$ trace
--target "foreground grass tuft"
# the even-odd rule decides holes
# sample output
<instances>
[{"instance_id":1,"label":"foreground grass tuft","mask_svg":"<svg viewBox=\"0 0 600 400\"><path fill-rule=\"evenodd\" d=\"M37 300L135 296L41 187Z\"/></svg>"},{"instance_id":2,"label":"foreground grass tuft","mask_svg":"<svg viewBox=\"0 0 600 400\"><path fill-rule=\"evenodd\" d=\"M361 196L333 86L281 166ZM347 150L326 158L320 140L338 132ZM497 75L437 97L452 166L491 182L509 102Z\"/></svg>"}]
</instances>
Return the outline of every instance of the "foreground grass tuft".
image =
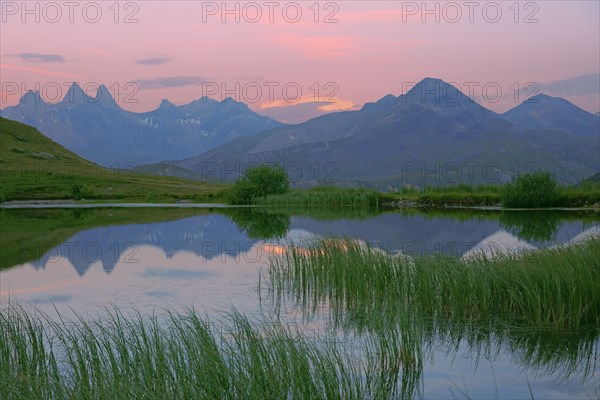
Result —
<instances>
[{"instance_id":1,"label":"foreground grass tuft","mask_svg":"<svg viewBox=\"0 0 600 400\"><path fill-rule=\"evenodd\" d=\"M139 313L124 316L118 309L108 309L104 318L88 321L81 318L74 322L56 322L37 311L27 311L18 306L10 304L0 311L0 392L2 399L33 398L72 399L86 398L103 399L158 398L231 399L299 399L320 398L343 399L392 398L395 394L398 369L387 371L378 363L358 363L331 341L321 345L295 330L278 323L256 325L236 312L221 324L212 323L191 311L184 315L170 314L164 319L142 317ZM380 346L373 345L373 351L381 354ZM387 358L383 365L392 365L392 358Z\"/></svg>"}]
</instances>

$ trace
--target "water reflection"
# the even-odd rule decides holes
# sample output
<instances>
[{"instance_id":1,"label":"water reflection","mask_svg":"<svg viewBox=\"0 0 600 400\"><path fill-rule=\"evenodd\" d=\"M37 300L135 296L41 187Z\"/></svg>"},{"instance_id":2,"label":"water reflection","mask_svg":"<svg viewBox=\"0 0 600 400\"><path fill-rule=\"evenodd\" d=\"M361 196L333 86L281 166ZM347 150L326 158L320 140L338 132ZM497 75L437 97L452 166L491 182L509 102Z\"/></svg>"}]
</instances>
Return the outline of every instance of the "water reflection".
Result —
<instances>
[{"instance_id":1,"label":"water reflection","mask_svg":"<svg viewBox=\"0 0 600 400\"><path fill-rule=\"evenodd\" d=\"M383 213L374 211L264 208L221 210L217 213L195 210L2 210L2 249L0 269L0 295L3 301L10 296L50 310L56 307L94 314L101 304L131 305L151 313L156 307L169 309L191 306L210 315L235 308L251 314L267 312L310 329L329 321L318 317L337 309L328 298L305 303L316 314L304 321L305 314L294 308L292 298L282 306L259 301L260 272L270 256L283 254L290 242L301 243L327 237L347 237L390 253L413 256L439 254L467 257L484 249L531 251L541 247L559 246L600 232L599 215L591 213L428 212L399 212ZM597 374L595 361L599 354L597 329L574 333L548 333L511 325L477 326L459 320L437 321L416 318L412 310L394 311L394 299L389 299L385 310L377 310L389 316L380 326L373 326L373 311L357 307L338 314L342 335L364 335L381 357L370 362L383 363L377 367L390 373L390 384L400 383L399 394L412 395L422 393L426 398L449 397L449 380L460 386L464 378L469 387L494 396L489 370L476 368L479 362L494 366L499 384L521 380L515 397L527 395L527 384L522 375L523 369L535 369L532 384L542 398L551 390L581 394L581 387L570 378ZM557 377L569 382L553 382Z\"/></svg>"},{"instance_id":2,"label":"water reflection","mask_svg":"<svg viewBox=\"0 0 600 400\"><path fill-rule=\"evenodd\" d=\"M268 211L264 209L254 208L234 208L222 210L222 213L230 218L236 224L238 229L252 239L270 239L283 238L289 230L290 226L290 214Z\"/></svg>"},{"instance_id":3,"label":"water reflection","mask_svg":"<svg viewBox=\"0 0 600 400\"><path fill-rule=\"evenodd\" d=\"M161 249L167 258L182 252L190 252L207 260L224 255L235 257L248 250L256 241L243 232L225 216L218 214L188 218L176 221L94 228L80 232L47 251L42 257L30 264L39 270L63 258L69 260L79 275L84 275L93 264L100 262L106 273L111 273L119 261L125 264L134 264L139 262L139 255L142 247L151 246Z\"/></svg>"},{"instance_id":4,"label":"water reflection","mask_svg":"<svg viewBox=\"0 0 600 400\"><path fill-rule=\"evenodd\" d=\"M142 247L153 246L160 249L169 258L181 252L190 252L207 260L223 256L238 257L255 245L263 242L280 243L308 241L320 237L345 237L358 240L391 253L415 255L439 254L469 257L473 253L484 251L496 252L505 250L524 251L564 244L580 237L598 234L600 217L592 213L520 212L474 212L422 213L406 212L384 213L344 210L336 220L331 210L310 209L292 210L295 214L286 213L285 209L261 208L257 209L239 208L189 217L191 211L153 210L151 214L143 210L130 210L131 216L127 216L127 210L2 210L2 268L8 268L25 264L37 269L44 269L62 259L68 260L81 277L98 262L106 273L111 273L119 262L126 264L136 263ZM115 221L149 219L149 222L97 227ZM162 222L150 222L153 219L184 217L188 217Z\"/></svg>"},{"instance_id":5,"label":"water reflection","mask_svg":"<svg viewBox=\"0 0 600 400\"><path fill-rule=\"evenodd\" d=\"M561 223L561 217L559 213L554 212L532 211L526 211L527 215L523 217L522 212L514 211L503 211L500 215L501 226L508 231L514 234L518 237L523 240L534 242L546 242L554 240L559 230Z\"/></svg>"}]
</instances>

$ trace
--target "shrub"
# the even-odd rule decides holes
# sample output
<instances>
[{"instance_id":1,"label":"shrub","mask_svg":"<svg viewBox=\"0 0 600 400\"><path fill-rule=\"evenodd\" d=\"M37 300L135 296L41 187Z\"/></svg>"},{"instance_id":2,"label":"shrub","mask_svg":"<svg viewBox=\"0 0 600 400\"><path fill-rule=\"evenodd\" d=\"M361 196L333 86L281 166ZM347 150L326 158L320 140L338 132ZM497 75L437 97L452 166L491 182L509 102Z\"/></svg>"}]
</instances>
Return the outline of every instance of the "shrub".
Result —
<instances>
[{"instance_id":1,"label":"shrub","mask_svg":"<svg viewBox=\"0 0 600 400\"><path fill-rule=\"evenodd\" d=\"M68 197L73 199L76 200L82 200L82 199L94 197L94 191L89 188L83 185L81 185L77 184L72 186L68 195Z\"/></svg>"},{"instance_id":2,"label":"shrub","mask_svg":"<svg viewBox=\"0 0 600 400\"><path fill-rule=\"evenodd\" d=\"M230 196L230 202L234 204L250 204L254 198L270 195L286 193L289 189L289 180L285 171L282 166L271 166L263 165L248 168L244 176L240 177L234 184L231 189Z\"/></svg>"},{"instance_id":3,"label":"shrub","mask_svg":"<svg viewBox=\"0 0 600 400\"><path fill-rule=\"evenodd\" d=\"M533 173L520 175L515 182L506 184L501 194L502 203L504 207L511 208L537 208L558 206L561 196L561 191L553 175L545 171L541 171Z\"/></svg>"}]
</instances>

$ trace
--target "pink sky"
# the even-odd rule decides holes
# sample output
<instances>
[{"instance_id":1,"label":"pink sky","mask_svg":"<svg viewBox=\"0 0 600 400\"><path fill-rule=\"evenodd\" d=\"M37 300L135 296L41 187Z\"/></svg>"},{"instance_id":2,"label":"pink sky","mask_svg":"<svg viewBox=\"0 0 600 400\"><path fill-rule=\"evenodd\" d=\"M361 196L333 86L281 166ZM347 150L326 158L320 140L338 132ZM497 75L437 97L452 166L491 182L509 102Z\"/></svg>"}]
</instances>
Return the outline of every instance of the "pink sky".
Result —
<instances>
[{"instance_id":1,"label":"pink sky","mask_svg":"<svg viewBox=\"0 0 600 400\"><path fill-rule=\"evenodd\" d=\"M600 112L600 1L554 1L520 2L516 8L513 1L477 2L473 7L464 2L427 2L426 7L434 13L423 14L422 2L339 1L318 3L319 15L315 16L313 2L274 2L273 22L269 21L269 6L263 1L255 2L243 9L247 2L238 2L240 22L236 23L234 14L225 15L228 21L222 22L222 2L180 1L152 1L120 2L118 17L112 1L77 2L70 22L69 9L61 2L26 2L27 15L21 1L2 1L0 45L2 89L0 107L13 106L27 89L42 88L42 97L55 101L66 93L68 82L76 81L94 91L95 83L103 83L119 94L118 102L123 108L134 111L147 111L157 107L165 97L176 104L187 103L206 94L218 100L228 96L247 103L258 112L288 122L298 122L323 113L341 109L356 109L389 93L399 95L406 91L407 85L428 76L459 84L479 83L473 95L485 107L501 112L513 107L533 91L523 89L529 81L540 84L540 91L566 98L588 111ZM481 99L482 88L487 85L492 96L499 87L503 96L497 102ZM297 23L292 23L297 7L303 12ZM258 8L263 14L258 23L252 23ZM132 13L133 22L125 23L125 17ZM237 2L227 2L227 8L234 9ZM522 89L515 100L515 90L518 85ZM102 12L95 24L96 8ZM324 17L333 13L328 24ZM580 77L571 83L561 81ZM496 17L498 8L503 15Z\"/></svg>"}]
</instances>

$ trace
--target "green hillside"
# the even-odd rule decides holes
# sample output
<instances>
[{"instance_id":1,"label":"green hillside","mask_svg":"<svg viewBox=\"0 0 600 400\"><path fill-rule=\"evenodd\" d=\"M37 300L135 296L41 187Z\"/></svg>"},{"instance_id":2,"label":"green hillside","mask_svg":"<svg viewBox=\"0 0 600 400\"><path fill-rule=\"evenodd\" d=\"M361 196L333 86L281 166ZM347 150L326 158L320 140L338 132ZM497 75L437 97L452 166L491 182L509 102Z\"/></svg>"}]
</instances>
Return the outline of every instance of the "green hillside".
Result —
<instances>
[{"instance_id":1,"label":"green hillside","mask_svg":"<svg viewBox=\"0 0 600 400\"><path fill-rule=\"evenodd\" d=\"M581 187L585 187L600 188L600 172L595 174L594 174L579 182L577 186Z\"/></svg>"},{"instance_id":2,"label":"green hillside","mask_svg":"<svg viewBox=\"0 0 600 400\"><path fill-rule=\"evenodd\" d=\"M203 202L217 200L226 186L175 178L145 175L131 171L106 169L79 157L40 133L36 128L0 117L0 202L15 200L45 200L60 199L118 201L172 202L181 199Z\"/></svg>"}]
</instances>

